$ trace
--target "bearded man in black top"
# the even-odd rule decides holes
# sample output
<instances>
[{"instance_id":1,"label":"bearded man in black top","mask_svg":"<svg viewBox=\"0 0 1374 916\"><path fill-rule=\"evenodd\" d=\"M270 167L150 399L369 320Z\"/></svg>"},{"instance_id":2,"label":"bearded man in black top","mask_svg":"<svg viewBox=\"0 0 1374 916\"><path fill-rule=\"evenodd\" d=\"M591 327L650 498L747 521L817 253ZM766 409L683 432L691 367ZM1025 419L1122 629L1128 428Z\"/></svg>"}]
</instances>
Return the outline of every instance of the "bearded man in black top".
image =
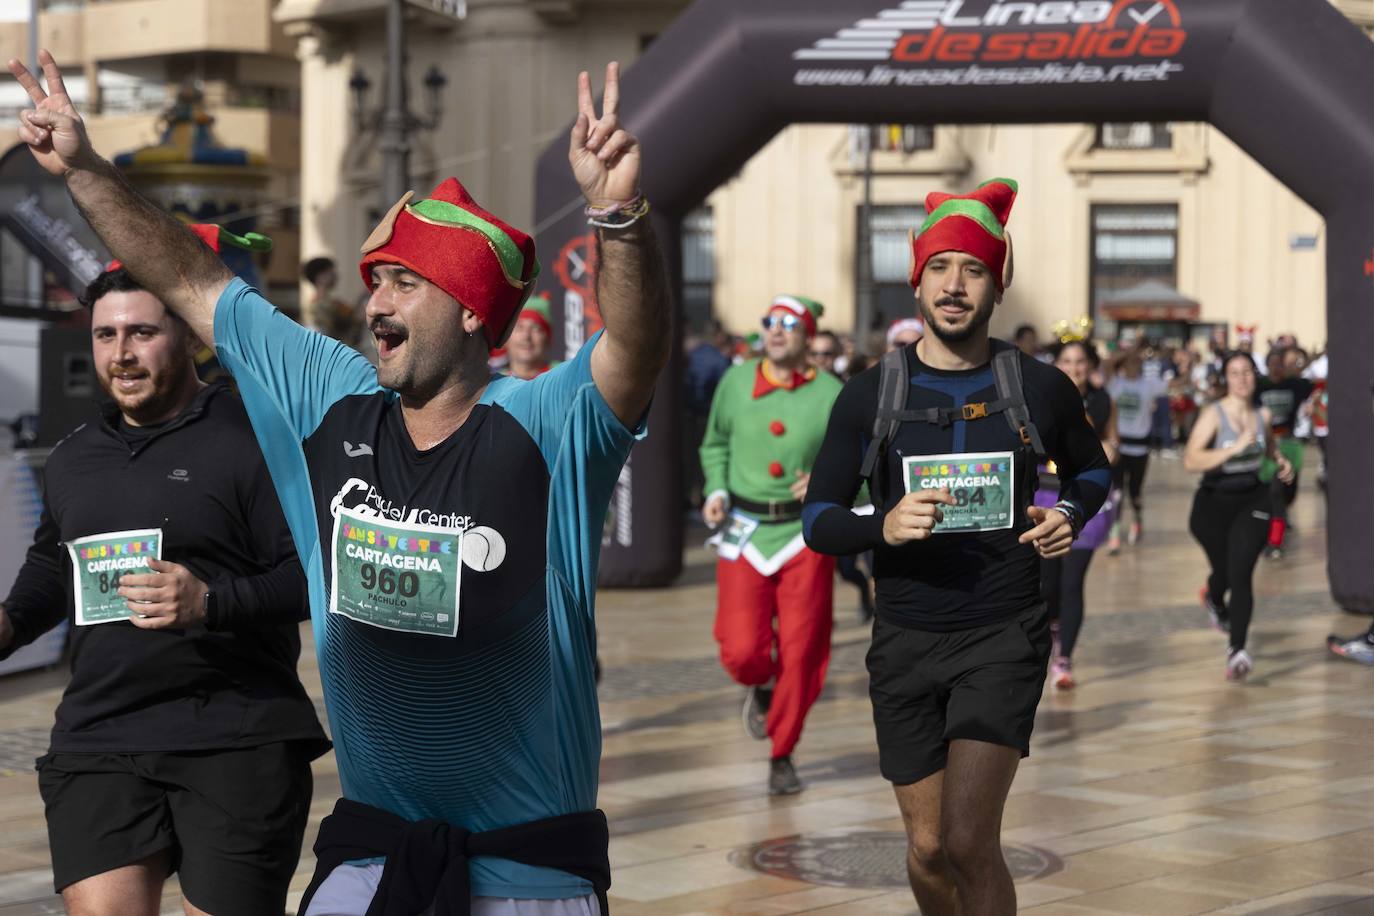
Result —
<instances>
[{"instance_id":1,"label":"bearded man in black top","mask_svg":"<svg viewBox=\"0 0 1374 916\"><path fill-rule=\"evenodd\" d=\"M1020 758L1026 756L1051 644L1047 613L1040 597L1040 559L1061 556L1108 495L1110 469L1075 388L1064 374L988 336L988 321L1010 278L1010 249L1004 227L1016 195L1016 183L998 178L965 197L936 193L927 196L928 219L913 239L912 282L927 334L848 382L834 406L803 509L804 534L813 550L839 555L875 551L876 617L868 664L882 775L893 783L908 834L908 876L922 912L931 916L1008 916L1016 911L1015 891L999 845L1002 810ZM1061 482L1059 501L1050 509L1031 505L1038 462L1053 459ZM877 512L863 517L852 512L853 499L866 480Z\"/></svg>"}]
</instances>

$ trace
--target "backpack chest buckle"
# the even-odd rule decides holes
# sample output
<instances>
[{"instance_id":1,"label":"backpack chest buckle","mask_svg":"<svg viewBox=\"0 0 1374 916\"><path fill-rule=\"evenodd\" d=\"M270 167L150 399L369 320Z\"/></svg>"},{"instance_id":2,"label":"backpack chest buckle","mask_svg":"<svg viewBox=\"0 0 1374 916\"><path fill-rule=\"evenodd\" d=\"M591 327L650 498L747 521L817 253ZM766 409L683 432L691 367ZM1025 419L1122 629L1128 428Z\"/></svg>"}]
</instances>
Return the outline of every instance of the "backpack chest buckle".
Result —
<instances>
[{"instance_id":1,"label":"backpack chest buckle","mask_svg":"<svg viewBox=\"0 0 1374 916\"><path fill-rule=\"evenodd\" d=\"M988 414L986 401L976 403L962 405L962 419L966 421L978 419L986 417Z\"/></svg>"}]
</instances>

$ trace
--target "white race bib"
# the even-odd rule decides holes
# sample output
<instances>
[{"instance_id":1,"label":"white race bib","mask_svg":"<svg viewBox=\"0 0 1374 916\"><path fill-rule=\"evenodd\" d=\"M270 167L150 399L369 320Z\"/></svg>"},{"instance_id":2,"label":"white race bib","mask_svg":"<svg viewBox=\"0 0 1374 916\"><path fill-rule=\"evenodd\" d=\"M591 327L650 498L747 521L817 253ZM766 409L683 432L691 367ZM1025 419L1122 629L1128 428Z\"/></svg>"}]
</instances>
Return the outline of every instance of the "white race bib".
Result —
<instances>
[{"instance_id":1,"label":"white race bib","mask_svg":"<svg viewBox=\"0 0 1374 916\"><path fill-rule=\"evenodd\" d=\"M932 534L1010 529L1015 524L1015 457L1013 451L904 457L903 462L904 482L907 493L946 488L956 501L956 505L941 505L943 520L935 525Z\"/></svg>"},{"instance_id":2,"label":"white race bib","mask_svg":"<svg viewBox=\"0 0 1374 916\"><path fill-rule=\"evenodd\" d=\"M332 540L332 573L329 611L361 623L397 631L455 638L458 626L463 533L461 529L384 521L341 508L336 512Z\"/></svg>"},{"instance_id":3,"label":"white race bib","mask_svg":"<svg viewBox=\"0 0 1374 916\"><path fill-rule=\"evenodd\" d=\"M162 532L160 528L130 530L93 535L73 540L66 545L73 564L75 611L75 622L78 627L129 619L132 615L126 600L117 594L121 576L126 573L150 573L149 559L161 559Z\"/></svg>"},{"instance_id":4,"label":"white race bib","mask_svg":"<svg viewBox=\"0 0 1374 916\"><path fill-rule=\"evenodd\" d=\"M717 547L718 556L722 559L730 561L737 560L752 535L759 528L760 521L732 511L722 529Z\"/></svg>"}]
</instances>

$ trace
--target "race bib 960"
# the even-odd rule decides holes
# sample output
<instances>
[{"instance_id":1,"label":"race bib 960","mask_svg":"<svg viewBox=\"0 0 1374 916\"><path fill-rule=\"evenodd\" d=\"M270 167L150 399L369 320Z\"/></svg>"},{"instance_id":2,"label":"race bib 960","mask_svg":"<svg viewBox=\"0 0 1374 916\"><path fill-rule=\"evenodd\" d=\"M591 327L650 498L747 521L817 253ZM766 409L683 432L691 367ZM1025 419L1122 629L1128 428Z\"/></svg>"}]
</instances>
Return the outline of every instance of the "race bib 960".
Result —
<instances>
[{"instance_id":1,"label":"race bib 960","mask_svg":"<svg viewBox=\"0 0 1374 916\"><path fill-rule=\"evenodd\" d=\"M383 521L340 508L335 518L332 545L333 554L330 611L359 622L387 629L436 636L456 637L458 625L462 529Z\"/></svg>"}]
</instances>

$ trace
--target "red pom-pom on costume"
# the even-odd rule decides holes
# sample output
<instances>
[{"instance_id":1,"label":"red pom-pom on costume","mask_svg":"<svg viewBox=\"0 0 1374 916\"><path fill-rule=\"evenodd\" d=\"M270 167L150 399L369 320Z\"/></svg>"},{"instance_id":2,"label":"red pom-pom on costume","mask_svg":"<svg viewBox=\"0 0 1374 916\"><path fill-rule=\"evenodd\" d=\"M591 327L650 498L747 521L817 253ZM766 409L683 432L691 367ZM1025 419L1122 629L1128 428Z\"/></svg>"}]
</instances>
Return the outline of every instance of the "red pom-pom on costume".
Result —
<instances>
[{"instance_id":1,"label":"red pom-pom on costume","mask_svg":"<svg viewBox=\"0 0 1374 916\"><path fill-rule=\"evenodd\" d=\"M783 436L786 430L783 423L779 420L775 420L770 423L769 428L770 432L775 436Z\"/></svg>"},{"instance_id":2,"label":"red pom-pom on costume","mask_svg":"<svg viewBox=\"0 0 1374 916\"><path fill-rule=\"evenodd\" d=\"M784 473L784 468L782 464L774 460L769 466L769 475L775 478L781 478Z\"/></svg>"}]
</instances>

